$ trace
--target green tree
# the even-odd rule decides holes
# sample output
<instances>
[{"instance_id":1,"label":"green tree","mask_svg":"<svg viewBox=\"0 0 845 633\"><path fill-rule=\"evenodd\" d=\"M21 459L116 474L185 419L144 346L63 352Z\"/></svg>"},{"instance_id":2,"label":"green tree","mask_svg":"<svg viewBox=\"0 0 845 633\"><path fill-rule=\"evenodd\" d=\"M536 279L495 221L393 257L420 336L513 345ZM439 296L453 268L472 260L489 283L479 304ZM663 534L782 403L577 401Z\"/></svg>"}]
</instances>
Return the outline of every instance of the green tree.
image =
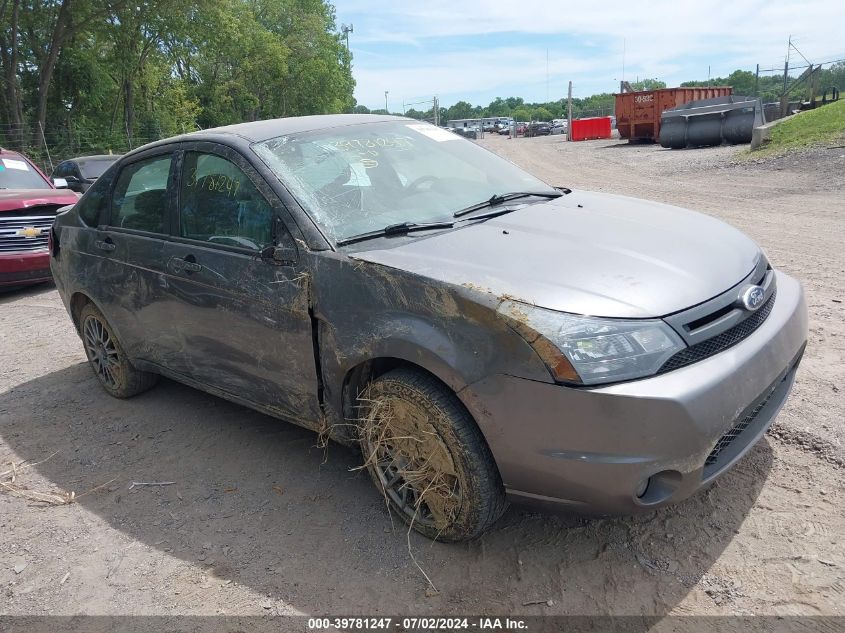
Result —
<instances>
[{"instance_id":1,"label":"green tree","mask_svg":"<svg viewBox=\"0 0 845 633\"><path fill-rule=\"evenodd\" d=\"M655 79L645 78L644 79L630 83L634 91L641 91L654 90L666 88L666 82Z\"/></svg>"},{"instance_id":2,"label":"green tree","mask_svg":"<svg viewBox=\"0 0 845 633\"><path fill-rule=\"evenodd\" d=\"M476 111L476 107L465 101L459 101L447 109L447 120L475 118L477 116Z\"/></svg>"},{"instance_id":3,"label":"green tree","mask_svg":"<svg viewBox=\"0 0 845 633\"><path fill-rule=\"evenodd\" d=\"M512 117L517 121L530 121L532 117L531 111L524 107L519 107L512 111Z\"/></svg>"},{"instance_id":4,"label":"green tree","mask_svg":"<svg viewBox=\"0 0 845 633\"><path fill-rule=\"evenodd\" d=\"M31 148L32 139L40 141L42 128L55 152L118 149L177 132L259 118L351 111L354 106L351 59L337 30L333 5L323 0L0 0L0 122L16 134L0 134L0 144Z\"/></svg>"},{"instance_id":5,"label":"green tree","mask_svg":"<svg viewBox=\"0 0 845 633\"><path fill-rule=\"evenodd\" d=\"M531 114L532 119L538 121L550 121L553 117L551 112L547 108L543 107L538 107L533 110Z\"/></svg>"},{"instance_id":6,"label":"green tree","mask_svg":"<svg viewBox=\"0 0 845 633\"><path fill-rule=\"evenodd\" d=\"M496 116L508 116L511 112L512 109L505 100L500 97L498 97L490 103L486 109L487 116L495 117Z\"/></svg>"},{"instance_id":7,"label":"green tree","mask_svg":"<svg viewBox=\"0 0 845 633\"><path fill-rule=\"evenodd\" d=\"M523 98L519 97L509 97L504 100L506 105L510 111L512 111L517 108L524 104Z\"/></svg>"}]
</instances>

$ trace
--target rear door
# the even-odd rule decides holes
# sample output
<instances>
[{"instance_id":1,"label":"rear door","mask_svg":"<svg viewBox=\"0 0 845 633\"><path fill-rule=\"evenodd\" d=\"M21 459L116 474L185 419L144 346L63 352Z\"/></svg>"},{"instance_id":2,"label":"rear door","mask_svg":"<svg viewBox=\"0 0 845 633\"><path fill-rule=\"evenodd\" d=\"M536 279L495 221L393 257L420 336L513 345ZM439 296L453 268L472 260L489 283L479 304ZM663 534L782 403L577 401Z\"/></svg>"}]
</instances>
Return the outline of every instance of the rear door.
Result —
<instances>
[{"instance_id":1,"label":"rear door","mask_svg":"<svg viewBox=\"0 0 845 633\"><path fill-rule=\"evenodd\" d=\"M165 246L164 256L169 281L168 286L179 345L181 371L201 383L274 410L313 428L319 420L317 381L310 314L308 277L296 264L286 265L261 255L263 249L282 241L292 248L296 247L285 223L288 215L268 185L240 154L233 149L210 143L185 145L179 188L179 207L173 240Z\"/></svg>"},{"instance_id":2,"label":"rear door","mask_svg":"<svg viewBox=\"0 0 845 633\"><path fill-rule=\"evenodd\" d=\"M99 227L93 237L93 251L101 257L101 265L95 270L99 278L89 282L97 285L101 308L107 319L117 331L121 343L131 358L140 359L166 367L171 367L174 347L172 316L169 311L164 246L169 236L172 209L175 197L175 146L152 149L123 164L116 175L111 195L110 213L105 225Z\"/></svg>"}]
</instances>

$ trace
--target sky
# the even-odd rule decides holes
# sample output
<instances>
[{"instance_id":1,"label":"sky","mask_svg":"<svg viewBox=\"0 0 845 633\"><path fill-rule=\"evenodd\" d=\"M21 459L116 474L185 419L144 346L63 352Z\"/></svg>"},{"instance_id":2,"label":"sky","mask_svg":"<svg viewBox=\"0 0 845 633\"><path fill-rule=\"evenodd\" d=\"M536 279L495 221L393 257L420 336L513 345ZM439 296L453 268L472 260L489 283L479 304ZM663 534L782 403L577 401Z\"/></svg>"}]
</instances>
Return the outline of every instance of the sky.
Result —
<instances>
[{"instance_id":1,"label":"sky","mask_svg":"<svg viewBox=\"0 0 845 633\"><path fill-rule=\"evenodd\" d=\"M657 78L672 86L687 80L711 77L726 76L735 69L783 69L790 34L797 49L813 63L845 58L845 37L841 36L845 17L845 0L741 0L714 2L695 0L607 0L577 3L536 0L392 0L335 0L338 24L352 24L354 30L349 36L358 103L373 109L384 107L386 90L390 111L399 113L404 105L429 99L414 108L426 110L435 94L444 108L460 100L484 106L496 97L520 96L530 103L565 98L569 80L573 81L573 96L583 97L602 92L617 92L620 79ZM790 66L807 64L793 48Z\"/></svg>"}]
</instances>

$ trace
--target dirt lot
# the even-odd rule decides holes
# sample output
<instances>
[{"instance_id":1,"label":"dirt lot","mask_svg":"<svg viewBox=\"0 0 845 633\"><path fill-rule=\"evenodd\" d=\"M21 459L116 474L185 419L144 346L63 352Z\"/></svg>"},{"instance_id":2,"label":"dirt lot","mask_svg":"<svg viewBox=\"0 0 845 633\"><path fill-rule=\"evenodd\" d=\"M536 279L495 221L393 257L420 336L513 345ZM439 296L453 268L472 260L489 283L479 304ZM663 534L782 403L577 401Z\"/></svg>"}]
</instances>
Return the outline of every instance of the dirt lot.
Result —
<instances>
[{"instance_id":1,"label":"dirt lot","mask_svg":"<svg viewBox=\"0 0 845 633\"><path fill-rule=\"evenodd\" d=\"M808 290L812 336L794 393L771 434L709 490L677 506L638 518L592 519L539 516L511 508L492 532L468 545L446 545L411 536L413 554L441 592L433 596L409 557L405 530L393 524L365 474L352 470L360 461L353 451L333 445L321 450L314 434L168 381L128 402L111 399L97 384L55 290L47 286L0 297L0 473L23 459L42 463L18 474L17 483L33 490L77 494L73 505L44 507L0 491L0 614L422 614L426 613L553 614L845 614L845 472L842 468L845 408L842 395L845 280L845 176L845 149L819 151L803 159L784 159L762 164L736 163L730 148L674 152L602 142L564 144L559 137L510 141L495 136L481 142L553 183L658 199L712 213L745 230L763 245L774 265L801 279ZM174 481L174 486L129 488L132 482Z\"/></svg>"}]
</instances>

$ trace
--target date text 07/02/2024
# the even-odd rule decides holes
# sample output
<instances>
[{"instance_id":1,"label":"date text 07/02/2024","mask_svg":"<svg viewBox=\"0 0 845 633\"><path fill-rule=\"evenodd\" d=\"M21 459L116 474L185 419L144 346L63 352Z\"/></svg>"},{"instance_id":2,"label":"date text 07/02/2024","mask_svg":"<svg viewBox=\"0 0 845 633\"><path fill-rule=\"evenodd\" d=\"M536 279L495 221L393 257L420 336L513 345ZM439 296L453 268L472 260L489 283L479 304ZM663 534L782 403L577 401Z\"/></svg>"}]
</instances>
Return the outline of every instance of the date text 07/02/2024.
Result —
<instances>
[{"instance_id":1,"label":"date text 07/02/2024","mask_svg":"<svg viewBox=\"0 0 845 633\"><path fill-rule=\"evenodd\" d=\"M468 630L487 631L498 630L527 631L527 624L523 619L506 617L478 617L474 618L460 617L362 617L336 617L308 618L308 631L329 630L356 631L451 631Z\"/></svg>"}]
</instances>

